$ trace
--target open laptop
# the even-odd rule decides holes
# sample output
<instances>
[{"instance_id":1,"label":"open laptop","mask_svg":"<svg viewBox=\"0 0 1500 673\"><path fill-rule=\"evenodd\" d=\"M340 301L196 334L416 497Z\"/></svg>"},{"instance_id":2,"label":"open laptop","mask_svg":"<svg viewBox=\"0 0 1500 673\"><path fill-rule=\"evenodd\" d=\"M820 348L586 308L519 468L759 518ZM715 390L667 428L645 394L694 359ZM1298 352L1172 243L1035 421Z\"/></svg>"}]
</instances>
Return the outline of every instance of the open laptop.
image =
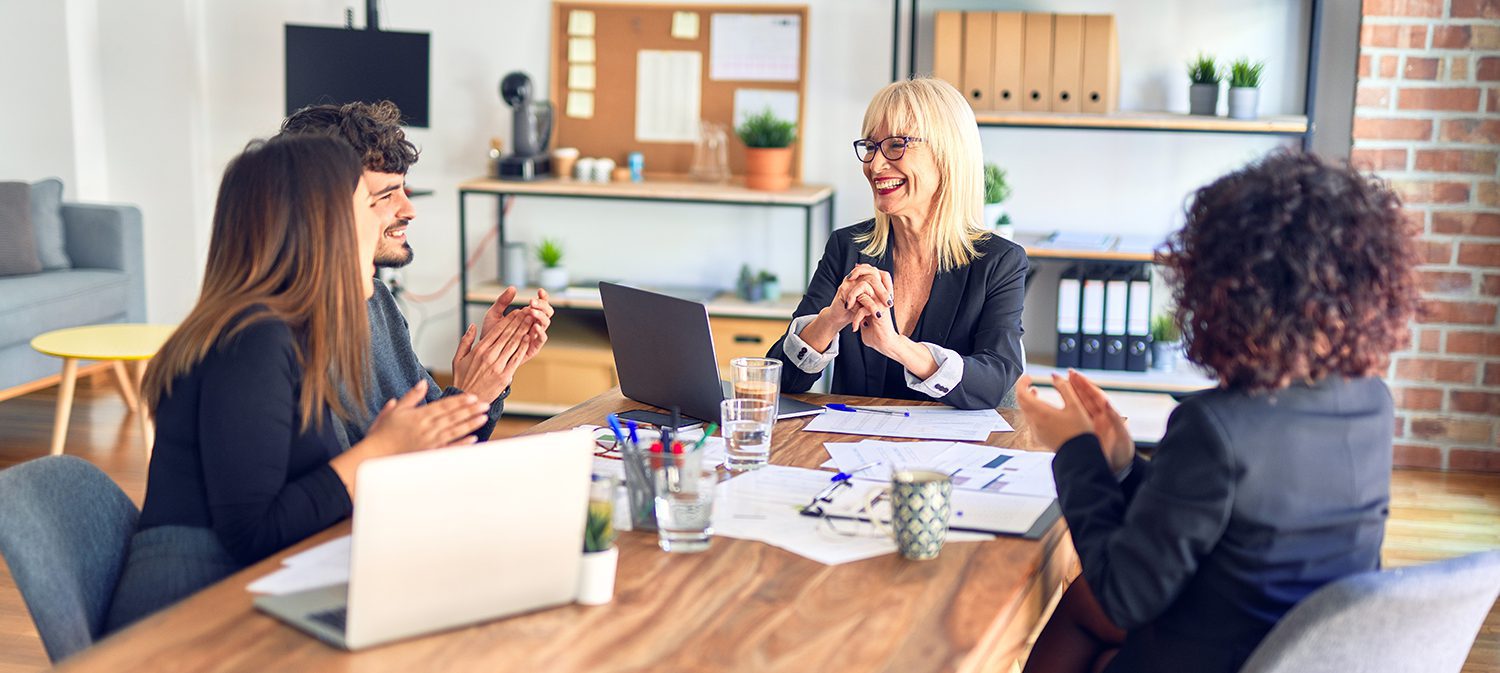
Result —
<instances>
[{"instance_id":1,"label":"open laptop","mask_svg":"<svg viewBox=\"0 0 1500 673\"><path fill-rule=\"evenodd\" d=\"M719 403L729 396L729 384L721 380L706 308L703 304L609 282L600 282L599 286L610 340L622 393L631 399L662 408L678 407L682 413L702 420L718 422L720 418ZM821 413L824 408L784 396L779 397L778 420Z\"/></svg>"},{"instance_id":2,"label":"open laptop","mask_svg":"<svg viewBox=\"0 0 1500 673\"><path fill-rule=\"evenodd\" d=\"M592 463L592 438L584 429L405 454L363 462L358 470L349 583L279 596L257 596L256 607L336 647L355 650L382 643L573 602L577 594Z\"/></svg>"}]
</instances>

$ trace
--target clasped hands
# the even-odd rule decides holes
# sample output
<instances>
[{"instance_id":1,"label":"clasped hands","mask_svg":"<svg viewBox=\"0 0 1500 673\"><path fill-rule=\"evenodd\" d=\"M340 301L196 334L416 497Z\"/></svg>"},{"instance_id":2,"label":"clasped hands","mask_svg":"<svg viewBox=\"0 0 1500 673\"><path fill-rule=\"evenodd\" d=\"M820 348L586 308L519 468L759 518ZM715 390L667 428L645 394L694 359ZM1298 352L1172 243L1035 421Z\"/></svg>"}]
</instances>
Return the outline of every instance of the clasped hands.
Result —
<instances>
[{"instance_id":1,"label":"clasped hands","mask_svg":"<svg viewBox=\"0 0 1500 673\"><path fill-rule=\"evenodd\" d=\"M1041 399L1033 386L1030 375L1022 375L1016 384L1017 402L1031 431L1042 444L1055 451L1068 441L1080 435L1092 432L1097 436L1112 472L1118 473L1130 464L1136 453L1135 444L1131 438L1124 418L1115 410L1102 390L1085 376L1070 369L1066 378L1054 373L1051 382L1062 398L1063 406L1059 408Z\"/></svg>"},{"instance_id":2,"label":"clasped hands","mask_svg":"<svg viewBox=\"0 0 1500 673\"><path fill-rule=\"evenodd\" d=\"M455 387L474 396L486 404L492 404L511 383L517 368L535 356L547 341L547 330L554 312L544 289L525 306L507 313L507 309L518 292L513 286L507 288L487 311L477 333L474 325L470 325L461 339L452 363Z\"/></svg>"},{"instance_id":3,"label":"clasped hands","mask_svg":"<svg viewBox=\"0 0 1500 673\"><path fill-rule=\"evenodd\" d=\"M843 280L826 310L837 331L848 325L854 332L859 333L864 344L894 359L892 349L903 338L896 330L891 310L894 305L894 289L891 274L868 264L857 264Z\"/></svg>"}]
</instances>

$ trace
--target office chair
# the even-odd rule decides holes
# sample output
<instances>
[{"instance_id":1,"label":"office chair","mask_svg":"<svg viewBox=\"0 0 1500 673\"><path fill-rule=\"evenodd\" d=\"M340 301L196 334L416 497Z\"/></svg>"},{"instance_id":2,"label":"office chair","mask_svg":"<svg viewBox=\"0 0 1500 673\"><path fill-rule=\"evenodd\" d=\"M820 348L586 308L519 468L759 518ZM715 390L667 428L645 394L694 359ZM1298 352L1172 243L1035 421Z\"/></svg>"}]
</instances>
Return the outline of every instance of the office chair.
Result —
<instances>
[{"instance_id":1,"label":"office chair","mask_svg":"<svg viewBox=\"0 0 1500 673\"><path fill-rule=\"evenodd\" d=\"M55 663L90 646L102 634L110 603L127 555L129 542L136 528L139 512L132 502L110 478L87 461L64 454L37 459L0 471L0 550L29 609L50 660Z\"/></svg>"},{"instance_id":2,"label":"office chair","mask_svg":"<svg viewBox=\"0 0 1500 673\"><path fill-rule=\"evenodd\" d=\"M1364 573L1347 577L1322 587L1293 608L1270 632L1243 667L1240 673L1352 673L1367 672L1458 673L1466 660L1477 633L1500 593L1500 551L1489 551L1427 565Z\"/></svg>"}]
</instances>

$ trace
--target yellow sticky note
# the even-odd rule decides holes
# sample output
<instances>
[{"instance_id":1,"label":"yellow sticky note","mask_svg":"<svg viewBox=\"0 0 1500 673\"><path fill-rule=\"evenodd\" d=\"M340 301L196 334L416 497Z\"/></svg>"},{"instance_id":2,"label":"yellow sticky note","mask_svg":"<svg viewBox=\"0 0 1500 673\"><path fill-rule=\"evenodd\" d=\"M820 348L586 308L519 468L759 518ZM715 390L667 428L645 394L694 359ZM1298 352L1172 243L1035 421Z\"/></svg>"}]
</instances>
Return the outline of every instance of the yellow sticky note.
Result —
<instances>
[{"instance_id":1,"label":"yellow sticky note","mask_svg":"<svg viewBox=\"0 0 1500 673\"><path fill-rule=\"evenodd\" d=\"M573 64L568 66L568 89L593 90L595 87L596 77L595 66L591 64Z\"/></svg>"},{"instance_id":2,"label":"yellow sticky note","mask_svg":"<svg viewBox=\"0 0 1500 673\"><path fill-rule=\"evenodd\" d=\"M699 16L697 12L679 11L673 13L672 30L672 37L679 39L697 39L699 35Z\"/></svg>"},{"instance_id":3,"label":"yellow sticky note","mask_svg":"<svg viewBox=\"0 0 1500 673\"><path fill-rule=\"evenodd\" d=\"M593 63L595 60L595 46L593 38L569 38L568 59L569 63Z\"/></svg>"},{"instance_id":4,"label":"yellow sticky note","mask_svg":"<svg viewBox=\"0 0 1500 673\"><path fill-rule=\"evenodd\" d=\"M593 12L586 10L573 10L569 12L568 35L572 36L591 37L595 34L595 17Z\"/></svg>"},{"instance_id":5,"label":"yellow sticky note","mask_svg":"<svg viewBox=\"0 0 1500 673\"><path fill-rule=\"evenodd\" d=\"M566 106L566 113L568 117L589 119L593 117L594 109L594 97L592 92L586 91L569 91Z\"/></svg>"}]
</instances>

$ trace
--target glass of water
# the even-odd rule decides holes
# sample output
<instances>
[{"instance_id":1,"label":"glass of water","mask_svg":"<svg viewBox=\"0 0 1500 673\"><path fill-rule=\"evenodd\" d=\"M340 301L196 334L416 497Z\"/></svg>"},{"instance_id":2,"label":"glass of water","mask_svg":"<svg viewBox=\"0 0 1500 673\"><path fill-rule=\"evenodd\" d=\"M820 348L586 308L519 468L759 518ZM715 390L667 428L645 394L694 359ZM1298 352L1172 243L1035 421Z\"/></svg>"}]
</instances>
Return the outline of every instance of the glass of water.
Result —
<instances>
[{"instance_id":1,"label":"glass of water","mask_svg":"<svg viewBox=\"0 0 1500 673\"><path fill-rule=\"evenodd\" d=\"M725 441L727 451L725 464L730 470L739 471L757 469L768 464L772 435L772 429L775 419L775 405L760 399L732 399L721 402L721 434Z\"/></svg>"},{"instance_id":2,"label":"glass of water","mask_svg":"<svg viewBox=\"0 0 1500 673\"><path fill-rule=\"evenodd\" d=\"M658 542L661 549L673 553L694 553L707 550L711 542L713 501L718 474L715 466L705 464L700 460L680 454L657 457L664 464L655 501Z\"/></svg>"}]
</instances>

